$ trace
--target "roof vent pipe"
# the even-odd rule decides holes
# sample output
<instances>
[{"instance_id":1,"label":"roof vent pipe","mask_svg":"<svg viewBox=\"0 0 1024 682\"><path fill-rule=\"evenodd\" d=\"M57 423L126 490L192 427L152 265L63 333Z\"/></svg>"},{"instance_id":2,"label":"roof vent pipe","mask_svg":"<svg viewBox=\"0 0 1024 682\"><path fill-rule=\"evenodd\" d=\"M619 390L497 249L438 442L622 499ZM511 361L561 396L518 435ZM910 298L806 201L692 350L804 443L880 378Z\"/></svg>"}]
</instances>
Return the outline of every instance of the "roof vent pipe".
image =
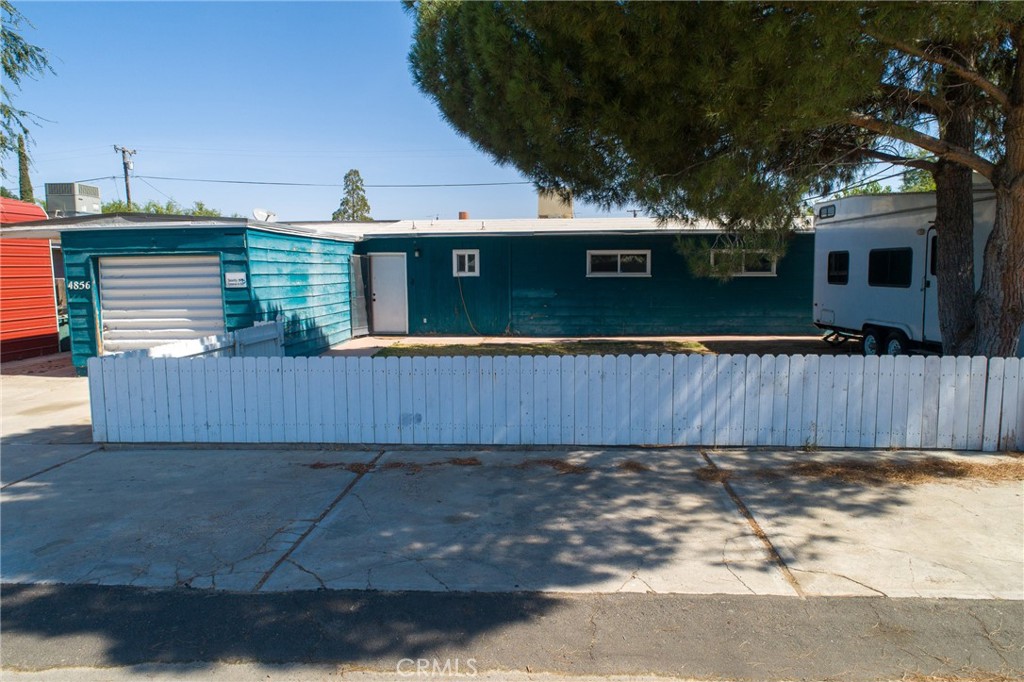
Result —
<instances>
[{"instance_id":1,"label":"roof vent pipe","mask_svg":"<svg viewBox=\"0 0 1024 682\"><path fill-rule=\"evenodd\" d=\"M468 220L469 218L469 213L466 211L460 211L458 215L459 220Z\"/></svg>"}]
</instances>

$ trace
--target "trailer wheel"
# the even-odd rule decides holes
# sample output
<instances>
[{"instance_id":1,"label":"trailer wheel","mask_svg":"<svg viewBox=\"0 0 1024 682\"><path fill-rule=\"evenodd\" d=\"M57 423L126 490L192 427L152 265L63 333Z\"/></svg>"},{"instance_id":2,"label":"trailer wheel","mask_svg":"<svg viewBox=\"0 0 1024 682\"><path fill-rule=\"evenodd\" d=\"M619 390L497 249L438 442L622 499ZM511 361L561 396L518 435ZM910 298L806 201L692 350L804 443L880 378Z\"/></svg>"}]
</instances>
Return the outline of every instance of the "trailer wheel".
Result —
<instances>
[{"instance_id":1,"label":"trailer wheel","mask_svg":"<svg viewBox=\"0 0 1024 682\"><path fill-rule=\"evenodd\" d=\"M887 338L885 348L886 354L893 356L902 355L908 353L908 340L905 334L899 331L893 331Z\"/></svg>"},{"instance_id":2,"label":"trailer wheel","mask_svg":"<svg viewBox=\"0 0 1024 682\"><path fill-rule=\"evenodd\" d=\"M863 355L868 356L876 356L880 354L882 345L880 330L869 328L864 330L863 337Z\"/></svg>"}]
</instances>

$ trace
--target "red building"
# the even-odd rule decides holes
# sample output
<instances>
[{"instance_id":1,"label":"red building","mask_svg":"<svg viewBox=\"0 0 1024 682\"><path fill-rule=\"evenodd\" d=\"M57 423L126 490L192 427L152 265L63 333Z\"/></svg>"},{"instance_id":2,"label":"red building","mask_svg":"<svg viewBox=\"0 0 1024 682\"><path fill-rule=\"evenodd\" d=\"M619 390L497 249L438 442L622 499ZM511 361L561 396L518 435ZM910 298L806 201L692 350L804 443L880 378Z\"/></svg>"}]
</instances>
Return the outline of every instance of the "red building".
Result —
<instances>
[{"instance_id":1,"label":"red building","mask_svg":"<svg viewBox=\"0 0 1024 682\"><path fill-rule=\"evenodd\" d=\"M50 241L46 239L0 239L0 362L59 352L59 339ZM0 197L0 225L5 226L18 223L46 219L46 215L42 208L34 204Z\"/></svg>"}]
</instances>

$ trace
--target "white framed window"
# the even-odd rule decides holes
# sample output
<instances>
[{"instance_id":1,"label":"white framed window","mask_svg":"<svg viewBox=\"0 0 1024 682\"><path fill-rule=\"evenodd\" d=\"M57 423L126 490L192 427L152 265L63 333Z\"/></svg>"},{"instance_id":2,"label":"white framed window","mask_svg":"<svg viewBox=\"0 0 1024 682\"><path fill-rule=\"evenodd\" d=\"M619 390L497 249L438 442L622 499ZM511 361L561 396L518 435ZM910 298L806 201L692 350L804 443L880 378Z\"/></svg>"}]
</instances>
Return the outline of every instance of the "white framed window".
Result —
<instances>
[{"instance_id":1,"label":"white framed window","mask_svg":"<svg viewBox=\"0 0 1024 682\"><path fill-rule=\"evenodd\" d=\"M736 277L776 277L777 258L770 255L768 251L752 250L719 250L711 250L711 265L716 267L718 259L735 265L732 275Z\"/></svg>"},{"instance_id":2,"label":"white framed window","mask_svg":"<svg viewBox=\"0 0 1024 682\"><path fill-rule=\"evenodd\" d=\"M453 250L453 277L475 277L479 276L479 249L464 249L462 250Z\"/></svg>"},{"instance_id":3,"label":"white framed window","mask_svg":"<svg viewBox=\"0 0 1024 682\"><path fill-rule=\"evenodd\" d=\"M587 250L587 277L651 277L651 263L650 250Z\"/></svg>"}]
</instances>

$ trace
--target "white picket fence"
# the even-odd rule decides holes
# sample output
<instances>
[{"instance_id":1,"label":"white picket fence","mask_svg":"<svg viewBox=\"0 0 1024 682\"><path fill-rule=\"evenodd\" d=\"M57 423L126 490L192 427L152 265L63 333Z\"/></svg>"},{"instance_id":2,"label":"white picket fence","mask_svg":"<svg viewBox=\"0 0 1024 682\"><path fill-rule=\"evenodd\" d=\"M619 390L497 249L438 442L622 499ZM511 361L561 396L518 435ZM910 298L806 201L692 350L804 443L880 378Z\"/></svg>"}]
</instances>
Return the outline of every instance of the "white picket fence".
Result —
<instances>
[{"instance_id":1,"label":"white picket fence","mask_svg":"<svg viewBox=\"0 0 1024 682\"><path fill-rule=\"evenodd\" d=\"M928 357L678 355L548 357L334 358L270 357L170 359L104 357L89 359L89 375L94 439L99 442L155 442L614 445L795 446L1007 450L1024 449L1024 376L1021 359Z\"/></svg>"}]
</instances>

